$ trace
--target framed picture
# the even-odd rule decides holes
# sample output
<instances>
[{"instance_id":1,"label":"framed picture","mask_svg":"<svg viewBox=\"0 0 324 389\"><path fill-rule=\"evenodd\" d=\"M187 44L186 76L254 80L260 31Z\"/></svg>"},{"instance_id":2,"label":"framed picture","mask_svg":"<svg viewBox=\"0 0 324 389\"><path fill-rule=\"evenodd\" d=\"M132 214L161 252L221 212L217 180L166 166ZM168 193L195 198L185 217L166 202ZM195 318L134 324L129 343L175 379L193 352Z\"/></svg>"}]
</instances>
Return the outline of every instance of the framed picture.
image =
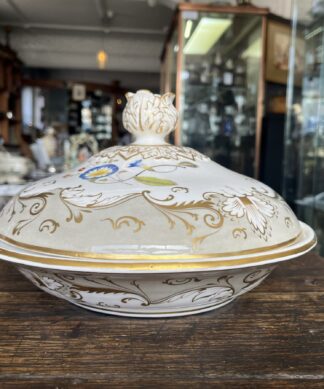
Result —
<instances>
[{"instance_id":1,"label":"framed picture","mask_svg":"<svg viewBox=\"0 0 324 389\"><path fill-rule=\"evenodd\" d=\"M73 101L83 101L86 97L86 89L85 85L81 84L74 84L72 88L72 97Z\"/></svg>"},{"instance_id":2,"label":"framed picture","mask_svg":"<svg viewBox=\"0 0 324 389\"><path fill-rule=\"evenodd\" d=\"M289 24L283 23L277 21L269 20L267 30L267 47L266 70L266 80L272 82L283 84L287 83L289 64L289 57L291 41L291 28ZM305 45L303 39L297 38L296 42L295 59L295 84L300 85L303 71L303 63Z\"/></svg>"}]
</instances>

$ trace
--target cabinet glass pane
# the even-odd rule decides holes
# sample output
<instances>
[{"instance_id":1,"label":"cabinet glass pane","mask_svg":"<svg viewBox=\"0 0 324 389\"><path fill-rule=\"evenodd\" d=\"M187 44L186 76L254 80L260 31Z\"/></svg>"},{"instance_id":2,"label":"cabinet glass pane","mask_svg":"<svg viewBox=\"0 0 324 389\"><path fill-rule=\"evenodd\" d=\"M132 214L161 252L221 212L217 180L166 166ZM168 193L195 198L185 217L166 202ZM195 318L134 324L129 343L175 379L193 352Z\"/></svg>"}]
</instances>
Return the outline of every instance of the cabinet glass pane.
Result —
<instances>
[{"instance_id":1,"label":"cabinet glass pane","mask_svg":"<svg viewBox=\"0 0 324 389\"><path fill-rule=\"evenodd\" d=\"M301 0L295 1L294 37L292 46L294 54L290 64L290 72L289 95L285 144L285 169L284 194L301 219L313 226L318 236L318 249L323 256L324 252L324 125L324 7L323 2L314 1L312 5ZM304 57L304 66L301 87L299 85L294 59L298 58L301 42L305 48ZM308 9L304 9L307 4Z\"/></svg>"},{"instance_id":2,"label":"cabinet glass pane","mask_svg":"<svg viewBox=\"0 0 324 389\"><path fill-rule=\"evenodd\" d=\"M178 46L178 37L177 30L175 30L169 42L166 44L164 60L162 64L161 75L161 89L162 93L171 92L175 93L176 89L176 83L177 61L177 54L179 49Z\"/></svg>"},{"instance_id":3,"label":"cabinet glass pane","mask_svg":"<svg viewBox=\"0 0 324 389\"><path fill-rule=\"evenodd\" d=\"M197 149L228 168L252 176L254 175L256 119L262 49L262 20L261 16L195 12L182 12L183 51L182 63L181 112L180 131L182 144Z\"/></svg>"},{"instance_id":4,"label":"cabinet glass pane","mask_svg":"<svg viewBox=\"0 0 324 389\"><path fill-rule=\"evenodd\" d=\"M178 32L176 29L166 47L165 60L164 59L165 73L162 88L163 93L167 92L171 92L175 93L176 91L177 64L177 57L179 49L178 44ZM174 131L169 136L168 142L174 143Z\"/></svg>"}]
</instances>

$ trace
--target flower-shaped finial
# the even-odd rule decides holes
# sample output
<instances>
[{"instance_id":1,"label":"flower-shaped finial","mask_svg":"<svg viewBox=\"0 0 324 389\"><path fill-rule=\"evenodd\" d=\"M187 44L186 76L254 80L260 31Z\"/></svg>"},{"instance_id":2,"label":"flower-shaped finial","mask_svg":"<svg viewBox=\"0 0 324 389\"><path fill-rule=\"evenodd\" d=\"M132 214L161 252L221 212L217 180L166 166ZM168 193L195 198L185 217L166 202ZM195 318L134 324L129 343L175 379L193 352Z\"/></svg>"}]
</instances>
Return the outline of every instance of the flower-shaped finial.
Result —
<instances>
[{"instance_id":1,"label":"flower-shaped finial","mask_svg":"<svg viewBox=\"0 0 324 389\"><path fill-rule=\"evenodd\" d=\"M172 103L175 97L173 93L167 93L162 96L161 95L153 94L147 90L140 90L135 93L126 93L127 103L123 113L123 123L125 128L136 137L136 143L143 144L159 144L164 143L164 137L174 130L177 120L178 115L176 110Z\"/></svg>"}]
</instances>

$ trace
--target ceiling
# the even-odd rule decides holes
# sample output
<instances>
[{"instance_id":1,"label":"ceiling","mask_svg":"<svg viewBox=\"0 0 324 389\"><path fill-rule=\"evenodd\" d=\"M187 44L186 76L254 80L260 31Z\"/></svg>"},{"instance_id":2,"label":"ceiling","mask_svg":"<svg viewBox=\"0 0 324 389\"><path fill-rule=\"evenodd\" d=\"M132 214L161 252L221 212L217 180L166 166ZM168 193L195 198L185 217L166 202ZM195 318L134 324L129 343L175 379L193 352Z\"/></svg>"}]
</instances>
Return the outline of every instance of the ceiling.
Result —
<instances>
[{"instance_id":1,"label":"ceiling","mask_svg":"<svg viewBox=\"0 0 324 389\"><path fill-rule=\"evenodd\" d=\"M160 73L160 55L167 30L171 22L174 9L179 0L0 0L0 26L11 26L10 40L12 48L17 51L19 56L28 67L60 69L75 69L91 71L97 70L96 55L99 50L104 49L108 52L108 70L115 72L140 72L144 74ZM267 6L274 12L286 17L290 16L292 0L253 0L254 5ZM201 3L216 3L225 1L195 0ZM0 42L4 40L4 33L0 28ZM236 0L228 0L227 3L235 4Z\"/></svg>"},{"instance_id":2,"label":"ceiling","mask_svg":"<svg viewBox=\"0 0 324 389\"><path fill-rule=\"evenodd\" d=\"M128 71L159 72L159 57L166 32L172 17L175 0L48 0L0 0L0 25L10 25L12 29L10 40L12 48L17 51L20 57L26 65L33 67L97 69L96 55L99 50L104 48L108 52L109 70Z\"/></svg>"}]
</instances>

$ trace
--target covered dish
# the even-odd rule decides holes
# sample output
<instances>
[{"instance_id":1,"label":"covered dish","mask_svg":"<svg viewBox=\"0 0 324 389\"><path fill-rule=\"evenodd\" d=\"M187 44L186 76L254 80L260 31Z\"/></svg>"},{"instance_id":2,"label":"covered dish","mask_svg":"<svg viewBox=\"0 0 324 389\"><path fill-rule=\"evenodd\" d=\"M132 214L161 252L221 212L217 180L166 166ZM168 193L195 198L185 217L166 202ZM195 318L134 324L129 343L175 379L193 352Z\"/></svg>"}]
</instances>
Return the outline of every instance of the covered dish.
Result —
<instances>
[{"instance_id":1,"label":"covered dish","mask_svg":"<svg viewBox=\"0 0 324 389\"><path fill-rule=\"evenodd\" d=\"M0 255L2 259L14 263L23 274L36 285L49 293L87 309L116 315L153 317L185 315L211 310L223 306L262 282L278 262L298 257L311 249L317 241L312 229L299 221L284 200L269 187L251 178L229 171L193 149L170 145L163 140L176 126L177 112L173 105L173 94L155 95L143 89L135 94L128 93L123 118L125 128L135 136L135 142L127 146L117 146L104 150L76 168L29 185L6 205L0 215Z\"/></svg>"}]
</instances>

